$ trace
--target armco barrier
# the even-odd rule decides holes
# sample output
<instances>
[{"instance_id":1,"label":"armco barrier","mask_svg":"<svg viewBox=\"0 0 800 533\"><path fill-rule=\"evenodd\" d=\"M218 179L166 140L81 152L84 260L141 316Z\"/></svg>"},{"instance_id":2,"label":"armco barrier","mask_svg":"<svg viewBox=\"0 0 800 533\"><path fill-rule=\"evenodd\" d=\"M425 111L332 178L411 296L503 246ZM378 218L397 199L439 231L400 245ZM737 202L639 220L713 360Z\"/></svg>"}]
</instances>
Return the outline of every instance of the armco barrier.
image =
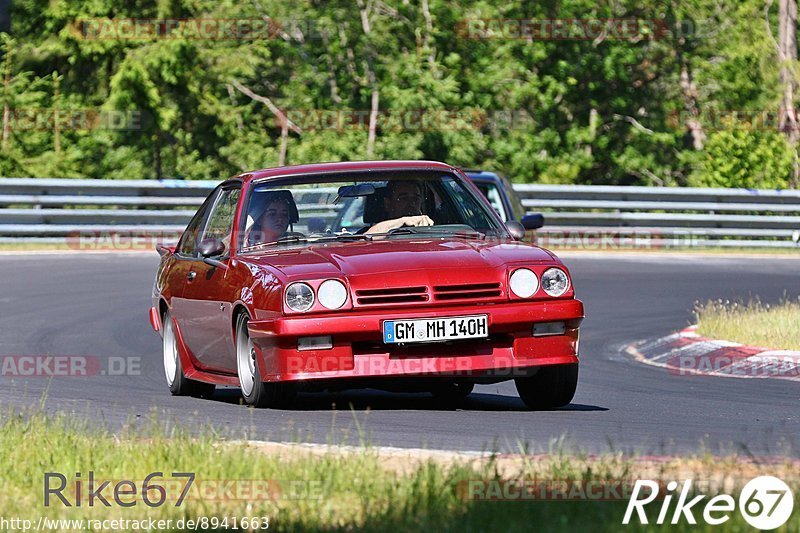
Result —
<instances>
[{"instance_id":1,"label":"armco barrier","mask_svg":"<svg viewBox=\"0 0 800 533\"><path fill-rule=\"evenodd\" d=\"M800 191L743 189L615 186L596 186L519 184L514 186L528 212L542 212L547 224L538 232L548 244L563 244L569 246L571 241L585 245L588 236L600 241L606 236L647 235L649 245L669 247L799 248L800 230Z\"/></svg>"},{"instance_id":2,"label":"armco barrier","mask_svg":"<svg viewBox=\"0 0 800 533\"><path fill-rule=\"evenodd\" d=\"M597 240L645 235L657 246L702 246L768 248L800 248L800 190L771 190L518 184L514 186L528 212L542 212L547 223L537 234L546 244L586 243L586 239ZM51 242L80 232L109 231L154 234L180 231L217 182L173 180L111 180L0 178L0 242L41 240ZM333 217L340 206L318 197L298 200L299 209L312 216Z\"/></svg>"}]
</instances>

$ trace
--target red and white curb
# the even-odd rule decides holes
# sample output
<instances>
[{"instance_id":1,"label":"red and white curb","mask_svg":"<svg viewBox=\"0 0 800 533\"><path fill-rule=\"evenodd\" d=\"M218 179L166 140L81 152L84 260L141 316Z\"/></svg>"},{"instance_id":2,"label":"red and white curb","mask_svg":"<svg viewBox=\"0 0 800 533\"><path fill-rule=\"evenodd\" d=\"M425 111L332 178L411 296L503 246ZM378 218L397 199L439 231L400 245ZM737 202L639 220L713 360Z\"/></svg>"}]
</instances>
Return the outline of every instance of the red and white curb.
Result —
<instances>
[{"instance_id":1,"label":"red and white curb","mask_svg":"<svg viewBox=\"0 0 800 533\"><path fill-rule=\"evenodd\" d=\"M684 376L698 375L743 378L774 378L800 381L800 351L777 350L748 346L728 341L711 339L700 336L696 331L696 326L691 326L674 334L652 341L642 341L626 347L624 351L642 363L667 369L672 374Z\"/></svg>"}]
</instances>

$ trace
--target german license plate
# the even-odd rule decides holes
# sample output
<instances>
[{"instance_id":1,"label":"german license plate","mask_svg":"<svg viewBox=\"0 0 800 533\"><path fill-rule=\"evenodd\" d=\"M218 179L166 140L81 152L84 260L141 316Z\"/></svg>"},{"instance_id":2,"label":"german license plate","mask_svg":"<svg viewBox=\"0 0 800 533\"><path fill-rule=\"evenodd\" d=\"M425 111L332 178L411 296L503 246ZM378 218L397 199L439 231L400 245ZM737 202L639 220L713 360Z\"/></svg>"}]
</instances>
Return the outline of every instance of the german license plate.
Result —
<instances>
[{"instance_id":1,"label":"german license plate","mask_svg":"<svg viewBox=\"0 0 800 533\"><path fill-rule=\"evenodd\" d=\"M488 324L487 315L472 316L425 319L399 320L388 320L383 322L383 336L385 344L431 342L467 339L488 337Z\"/></svg>"}]
</instances>

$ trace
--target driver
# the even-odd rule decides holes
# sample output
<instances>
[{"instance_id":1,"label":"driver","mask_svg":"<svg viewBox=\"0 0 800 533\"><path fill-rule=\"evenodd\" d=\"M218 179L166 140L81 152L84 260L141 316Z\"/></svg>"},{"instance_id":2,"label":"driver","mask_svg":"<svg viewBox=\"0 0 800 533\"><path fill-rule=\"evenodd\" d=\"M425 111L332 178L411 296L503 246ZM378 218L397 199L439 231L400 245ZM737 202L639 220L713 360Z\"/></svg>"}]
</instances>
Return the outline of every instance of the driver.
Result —
<instances>
[{"instance_id":1,"label":"driver","mask_svg":"<svg viewBox=\"0 0 800 533\"><path fill-rule=\"evenodd\" d=\"M262 193L264 209L256 216L247 236L246 246L252 246L257 244L277 241L282 236L287 233L292 218L292 214L297 209L290 195L277 192Z\"/></svg>"},{"instance_id":2,"label":"driver","mask_svg":"<svg viewBox=\"0 0 800 533\"><path fill-rule=\"evenodd\" d=\"M367 234L382 233L405 226L433 226L434 222L430 217L422 213L422 207L424 200L424 184L418 180L392 180L388 182L383 200L385 212L389 218L372 226L366 232Z\"/></svg>"}]
</instances>

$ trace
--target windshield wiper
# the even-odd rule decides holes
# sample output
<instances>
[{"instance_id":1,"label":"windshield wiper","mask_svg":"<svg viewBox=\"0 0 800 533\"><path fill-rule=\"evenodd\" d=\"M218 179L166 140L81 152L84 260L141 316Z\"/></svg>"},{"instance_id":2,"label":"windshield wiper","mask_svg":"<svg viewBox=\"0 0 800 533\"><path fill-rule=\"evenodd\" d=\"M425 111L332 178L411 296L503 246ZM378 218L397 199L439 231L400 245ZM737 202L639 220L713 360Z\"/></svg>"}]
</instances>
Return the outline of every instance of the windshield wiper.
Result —
<instances>
[{"instance_id":1,"label":"windshield wiper","mask_svg":"<svg viewBox=\"0 0 800 533\"><path fill-rule=\"evenodd\" d=\"M402 227L393 229L388 232L371 234L372 237L379 236L410 235L418 235L422 237L433 236L443 236L470 239L476 238L481 240L485 238L485 234L475 230L468 230L470 231L461 230L431 229L427 226L424 230L416 227Z\"/></svg>"},{"instance_id":2,"label":"windshield wiper","mask_svg":"<svg viewBox=\"0 0 800 533\"><path fill-rule=\"evenodd\" d=\"M250 246L245 247L241 250L244 252L247 252L273 245L278 244L290 244L307 242L308 239L304 236L296 235L288 235L277 240L268 242L260 243Z\"/></svg>"},{"instance_id":3,"label":"windshield wiper","mask_svg":"<svg viewBox=\"0 0 800 533\"><path fill-rule=\"evenodd\" d=\"M354 234L346 233L348 234L335 235L326 235L319 237L314 237L312 236L309 242L313 244L319 242L344 241L358 241L356 240L371 241L372 239L372 235L362 234Z\"/></svg>"},{"instance_id":4,"label":"windshield wiper","mask_svg":"<svg viewBox=\"0 0 800 533\"><path fill-rule=\"evenodd\" d=\"M274 245L287 244L326 242L342 240L357 240L372 241L372 235L360 234L344 234L342 235L328 235L321 237L308 237L297 235L288 235L277 240L258 244L243 248L242 252L247 252Z\"/></svg>"},{"instance_id":5,"label":"windshield wiper","mask_svg":"<svg viewBox=\"0 0 800 533\"><path fill-rule=\"evenodd\" d=\"M288 235L280 238L272 244L282 244L307 242L308 238L302 235Z\"/></svg>"},{"instance_id":6,"label":"windshield wiper","mask_svg":"<svg viewBox=\"0 0 800 533\"><path fill-rule=\"evenodd\" d=\"M411 227L403 226L405 227L396 228L389 231L384 234L388 235L392 235L413 234L418 234L421 232L414 228L416 227Z\"/></svg>"},{"instance_id":7,"label":"windshield wiper","mask_svg":"<svg viewBox=\"0 0 800 533\"><path fill-rule=\"evenodd\" d=\"M363 240L368 241L372 240L372 234L366 234L348 233L346 234L336 235L332 237L336 240Z\"/></svg>"},{"instance_id":8,"label":"windshield wiper","mask_svg":"<svg viewBox=\"0 0 800 533\"><path fill-rule=\"evenodd\" d=\"M481 240L485 238L485 234L475 230L454 230L438 229L427 227L423 229L415 227L403 227L393 229L385 233L366 234L350 233L335 235L327 235L319 237L307 237L299 235L289 235L281 238L276 241L256 244L242 249L243 253L263 248L274 245L287 244L327 242L336 241L372 241L374 237L382 237L400 235L416 235L422 237L444 236L457 238L472 239L477 239Z\"/></svg>"}]
</instances>

